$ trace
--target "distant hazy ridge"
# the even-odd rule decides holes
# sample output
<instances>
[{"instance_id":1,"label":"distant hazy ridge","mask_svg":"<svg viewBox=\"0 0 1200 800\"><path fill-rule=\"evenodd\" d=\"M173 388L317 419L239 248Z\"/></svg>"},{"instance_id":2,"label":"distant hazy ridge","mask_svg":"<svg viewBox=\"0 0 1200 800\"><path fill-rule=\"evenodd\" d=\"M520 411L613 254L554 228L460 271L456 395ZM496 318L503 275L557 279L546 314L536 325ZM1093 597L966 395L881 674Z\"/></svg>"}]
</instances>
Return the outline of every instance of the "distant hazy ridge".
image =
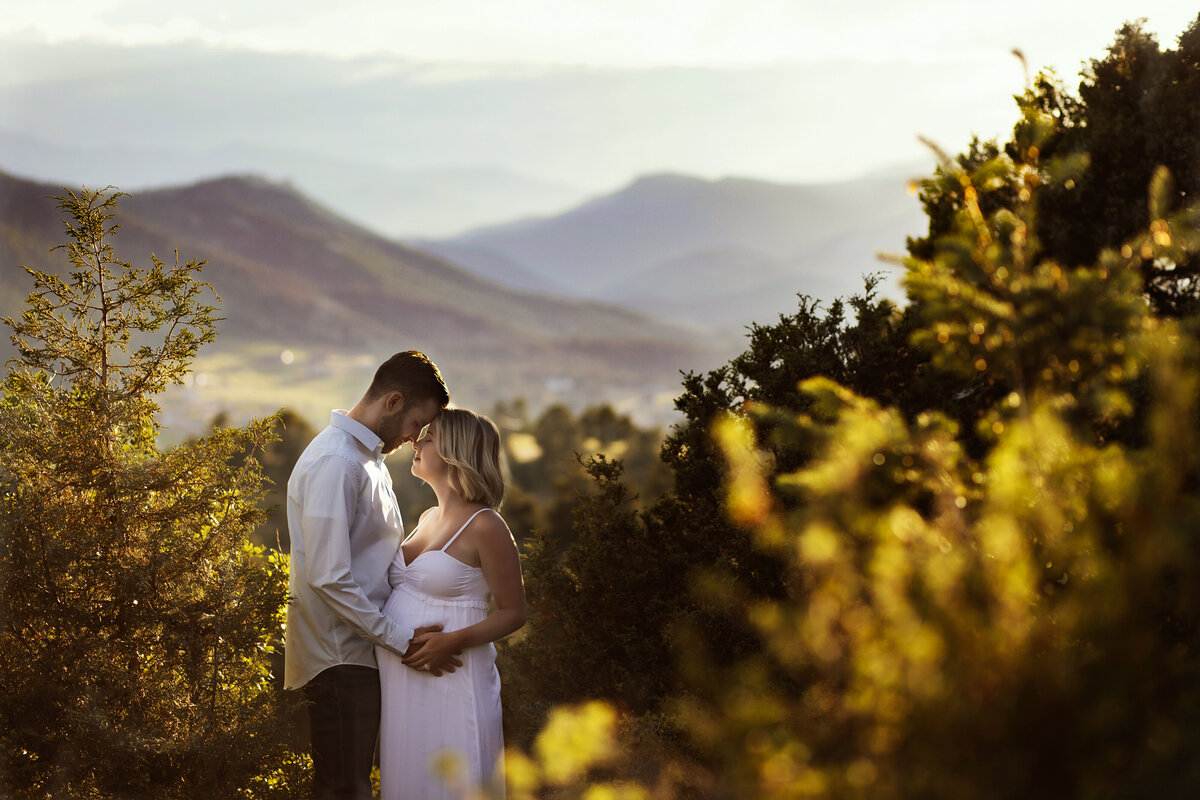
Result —
<instances>
[{"instance_id":1,"label":"distant hazy ridge","mask_svg":"<svg viewBox=\"0 0 1200 800\"><path fill-rule=\"evenodd\" d=\"M877 258L878 252L902 253L906 236L923 232L924 219L918 202L906 187L918 174L900 171L831 185L789 185L743 179L712 181L677 175L657 175L640 179L619 192L589 201L560 215L491 226L439 241L422 240L419 244L498 281L526 288L547 287L574 296L617 302L648 313L705 328L737 327L770 318L793 307L797 292L827 300L860 290L864 274L888 269Z\"/></svg>"}]
</instances>

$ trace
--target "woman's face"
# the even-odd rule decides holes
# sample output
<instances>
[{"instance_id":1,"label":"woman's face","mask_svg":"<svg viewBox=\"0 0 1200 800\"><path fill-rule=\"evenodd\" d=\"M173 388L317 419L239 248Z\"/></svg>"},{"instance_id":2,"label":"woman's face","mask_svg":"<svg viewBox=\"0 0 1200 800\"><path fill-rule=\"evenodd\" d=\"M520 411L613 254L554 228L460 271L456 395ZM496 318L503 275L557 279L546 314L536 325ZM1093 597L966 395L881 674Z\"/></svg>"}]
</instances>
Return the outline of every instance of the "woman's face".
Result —
<instances>
[{"instance_id":1,"label":"woman's face","mask_svg":"<svg viewBox=\"0 0 1200 800\"><path fill-rule=\"evenodd\" d=\"M437 445L437 420L427 426L423 435L413 443L414 453L411 471L413 475L428 482L428 478L439 474L445 471L445 463L440 454Z\"/></svg>"}]
</instances>

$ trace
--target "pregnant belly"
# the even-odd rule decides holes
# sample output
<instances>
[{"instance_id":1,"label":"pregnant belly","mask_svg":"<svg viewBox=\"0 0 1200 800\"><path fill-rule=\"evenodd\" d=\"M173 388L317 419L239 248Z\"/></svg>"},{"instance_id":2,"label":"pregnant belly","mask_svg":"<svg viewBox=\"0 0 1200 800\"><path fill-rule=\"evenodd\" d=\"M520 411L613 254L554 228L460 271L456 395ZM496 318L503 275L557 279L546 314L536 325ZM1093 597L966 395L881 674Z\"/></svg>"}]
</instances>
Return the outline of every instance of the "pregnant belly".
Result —
<instances>
[{"instance_id":1,"label":"pregnant belly","mask_svg":"<svg viewBox=\"0 0 1200 800\"><path fill-rule=\"evenodd\" d=\"M449 621L446 608L426 603L406 591L393 591L384 606L383 613L398 624L405 627L416 628L434 625L442 625L444 631Z\"/></svg>"}]
</instances>

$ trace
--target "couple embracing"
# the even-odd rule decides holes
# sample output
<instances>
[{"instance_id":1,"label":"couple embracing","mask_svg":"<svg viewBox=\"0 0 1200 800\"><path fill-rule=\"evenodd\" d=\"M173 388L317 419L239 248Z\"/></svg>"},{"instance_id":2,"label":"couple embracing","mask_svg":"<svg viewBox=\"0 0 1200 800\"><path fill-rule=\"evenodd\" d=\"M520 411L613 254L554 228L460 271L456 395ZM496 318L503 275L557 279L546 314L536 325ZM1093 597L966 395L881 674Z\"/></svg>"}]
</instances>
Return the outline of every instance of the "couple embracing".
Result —
<instances>
[{"instance_id":1,"label":"couple embracing","mask_svg":"<svg viewBox=\"0 0 1200 800\"><path fill-rule=\"evenodd\" d=\"M461 798L469 788L487 784L503 787L500 689L493 642L524 625L526 609L519 557L513 537L497 511L504 493L499 431L491 420L465 409L447 409L448 393L438 368L422 353L406 350L380 365L364 397L349 412L333 411L329 426L316 436L298 460L288 484L287 513L292 546L285 656L285 686L303 690L308 704L314 769L313 800L371 800L370 775L378 739L383 800ZM438 504L425 512L406 539L384 456L410 441L415 449L411 473L434 488Z\"/></svg>"}]
</instances>

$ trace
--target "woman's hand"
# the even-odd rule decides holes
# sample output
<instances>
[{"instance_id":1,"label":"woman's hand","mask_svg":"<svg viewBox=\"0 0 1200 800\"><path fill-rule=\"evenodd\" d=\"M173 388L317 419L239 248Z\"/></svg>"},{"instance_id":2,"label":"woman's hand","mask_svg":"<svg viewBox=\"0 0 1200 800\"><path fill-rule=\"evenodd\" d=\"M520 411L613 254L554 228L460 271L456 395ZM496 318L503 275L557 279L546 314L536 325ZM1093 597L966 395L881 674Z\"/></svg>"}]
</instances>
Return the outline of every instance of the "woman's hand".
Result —
<instances>
[{"instance_id":1,"label":"woman's hand","mask_svg":"<svg viewBox=\"0 0 1200 800\"><path fill-rule=\"evenodd\" d=\"M426 628L418 628L402 660L405 665L420 671L427 671L436 676L440 676L444 672L454 672L456 668L462 666L461 660L456 657L462 652L461 638L457 631L441 632L439 625Z\"/></svg>"}]
</instances>

